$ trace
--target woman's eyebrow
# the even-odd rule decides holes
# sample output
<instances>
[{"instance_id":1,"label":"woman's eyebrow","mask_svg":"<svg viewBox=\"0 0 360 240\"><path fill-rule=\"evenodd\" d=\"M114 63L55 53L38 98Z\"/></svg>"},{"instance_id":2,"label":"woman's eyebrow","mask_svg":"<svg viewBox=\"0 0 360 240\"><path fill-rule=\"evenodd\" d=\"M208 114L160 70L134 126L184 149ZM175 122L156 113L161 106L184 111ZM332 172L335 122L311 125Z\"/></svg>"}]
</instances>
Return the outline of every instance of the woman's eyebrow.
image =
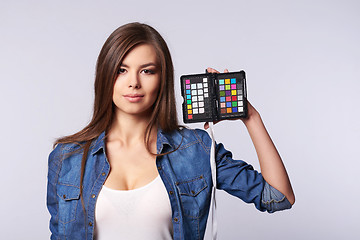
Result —
<instances>
[{"instance_id":1,"label":"woman's eyebrow","mask_svg":"<svg viewBox=\"0 0 360 240\"><path fill-rule=\"evenodd\" d=\"M148 66L153 66L157 67L158 65L158 64L151 62L150 63L146 63L139 66L141 68L150 67ZM121 63L121 65L119 66L129 68L129 66L125 64Z\"/></svg>"}]
</instances>

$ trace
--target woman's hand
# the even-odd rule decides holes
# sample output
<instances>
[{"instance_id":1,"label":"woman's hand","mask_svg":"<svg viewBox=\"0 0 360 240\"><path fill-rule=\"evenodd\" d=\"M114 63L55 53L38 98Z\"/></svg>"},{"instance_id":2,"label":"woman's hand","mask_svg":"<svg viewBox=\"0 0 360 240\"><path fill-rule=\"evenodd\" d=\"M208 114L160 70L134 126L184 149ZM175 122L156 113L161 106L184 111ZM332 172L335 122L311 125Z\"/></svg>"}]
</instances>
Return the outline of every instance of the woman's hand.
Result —
<instances>
[{"instance_id":1,"label":"woman's hand","mask_svg":"<svg viewBox=\"0 0 360 240\"><path fill-rule=\"evenodd\" d=\"M255 108L251 105L249 101L247 101L248 112L248 116L246 118L242 117L243 118L228 119L231 120L237 120L239 119L243 121L245 125L246 125L249 119L255 116L258 116L259 114ZM221 73L215 69L208 67L207 70L210 73ZM205 130L209 128L209 124L207 121L204 125L204 128ZM228 73L229 72L227 68L226 70L225 68L224 73ZM214 121L213 124L215 124L221 121L223 120L221 120L219 121Z\"/></svg>"}]
</instances>

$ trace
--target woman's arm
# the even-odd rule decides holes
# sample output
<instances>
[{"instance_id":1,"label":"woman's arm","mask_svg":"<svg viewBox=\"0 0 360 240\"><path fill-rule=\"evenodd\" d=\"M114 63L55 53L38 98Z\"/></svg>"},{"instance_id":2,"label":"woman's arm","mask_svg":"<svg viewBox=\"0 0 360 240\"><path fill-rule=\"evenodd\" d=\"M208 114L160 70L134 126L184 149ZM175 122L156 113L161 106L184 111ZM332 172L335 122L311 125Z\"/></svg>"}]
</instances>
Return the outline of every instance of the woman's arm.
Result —
<instances>
[{"instance_id":1,"label":"woman's arm","mask_svg":"<svg viewBox=\"0 0 360 240\"><path fill-rule=\"evenodd\" d=\"M295 198L287 172L280 156L265 127L260 116L260 115L250 103L248 103L248 118L242 119L248 131L254 145L258 158L260 164L261 172L264 178L270 185L278 190L285 195L291 204L294 204Z\"/></svg>"},{"instance_id":2,"label":"woman's arm","mask_svg":"<svg viewBox=\"0 0 360 240\"><path fill-rule=\"evenodd\" d=\"M248 131L253 143L257 153L258 159L260 164L261 172L265 180L273 187L285 195L285 196L291 204L294 204L295 198L287 172L280 156L265 127L259 114L253 106L248 102L248 117L244 119L244 118L241 119L244 123ZM208 72L219 73L217 70L210 68L207 69ZM226 68L224 72L229 72ZM208 128L207 124L205 124L205 128Z\"/></svg>"}]
</instances>

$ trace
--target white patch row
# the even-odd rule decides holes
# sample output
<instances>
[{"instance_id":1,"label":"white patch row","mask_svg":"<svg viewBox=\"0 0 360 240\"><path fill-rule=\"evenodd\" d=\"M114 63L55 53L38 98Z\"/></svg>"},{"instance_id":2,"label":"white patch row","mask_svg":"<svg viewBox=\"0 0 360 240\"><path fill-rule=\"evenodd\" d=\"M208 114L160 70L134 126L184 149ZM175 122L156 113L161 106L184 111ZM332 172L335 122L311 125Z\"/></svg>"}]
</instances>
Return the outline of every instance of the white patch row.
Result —
<instances>
[{"instance_id":1,"label":"white patch row","mask_svg":"<svg viewBox=\"0 0 360 240\"><path fill-rule=\"evenodd\" d=\"M195 89L208 88L208 83L196 83L198 84L194 83L196 84L191 84L191 89Z\"/></svg>"},{"instance_id":2,"label":"white patch row","mask_svg":"<svg viewBox=\"0 0 360 240\"><path fill-rule=\"evenodd\" d=\"M192 99L193 102L198 101L204 101L204 97L202 96L193 96ZM205 96L206 97L207 97L206 93Z\"/></svg>"},{"instance_id":3,"label":"white patch row","mask_svg":"<svg viewBox=\"0 0 360 240\"><path fill-rule=\"evenodd\" d=\"M192 90L191 94L194 95L203 95L204 93L208 93L208 88L203 89L205 90Z\"/></svg>"},{"instance_id":4,"label":"white patch row","mask_svg":"<svg viewBox=\"0 0 360 240\"><path fill-rule=\"evenodd\" d=\"M196 102L192 103L192 108L203 107L204 107L204 102Z\"/></svg>"},{"instance_id":5,"label":"white patch row","mask_svg":"<svg viewBox=\"0 0 360 240\"><path fill-rule=\"evenodd\" d=\"M192 111L193 114L199 114L204 113L204 108L193 108Z\"/></svg>"}]
</instances>

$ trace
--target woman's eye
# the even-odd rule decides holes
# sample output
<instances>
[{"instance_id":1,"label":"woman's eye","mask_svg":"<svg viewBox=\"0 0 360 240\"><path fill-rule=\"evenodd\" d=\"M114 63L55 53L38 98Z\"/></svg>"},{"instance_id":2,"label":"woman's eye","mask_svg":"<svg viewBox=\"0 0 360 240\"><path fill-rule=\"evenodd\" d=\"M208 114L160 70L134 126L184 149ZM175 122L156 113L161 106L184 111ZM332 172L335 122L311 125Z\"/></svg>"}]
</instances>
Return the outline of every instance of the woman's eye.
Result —
<instances>
[{"instance_id":1,"label":"woman's eye","mask_svg":"<svg viewBox=\"0 0 360 240\"><path fill-rule=\"evenodd\" d=\"M146 74L153 74L156 72L154 70L146 69L145 69L142 71Z\"/></svg>"},{"instance_id":2,"label":"woman's eye","mask_svg":"<svg viewBox=\"0 0 360 240\"><path fill-rule=\"evenodd\" d=\"M118 71L118 74L124 73L126 70L124 68L120 68Z\"/></svg>"}]
</instances>

